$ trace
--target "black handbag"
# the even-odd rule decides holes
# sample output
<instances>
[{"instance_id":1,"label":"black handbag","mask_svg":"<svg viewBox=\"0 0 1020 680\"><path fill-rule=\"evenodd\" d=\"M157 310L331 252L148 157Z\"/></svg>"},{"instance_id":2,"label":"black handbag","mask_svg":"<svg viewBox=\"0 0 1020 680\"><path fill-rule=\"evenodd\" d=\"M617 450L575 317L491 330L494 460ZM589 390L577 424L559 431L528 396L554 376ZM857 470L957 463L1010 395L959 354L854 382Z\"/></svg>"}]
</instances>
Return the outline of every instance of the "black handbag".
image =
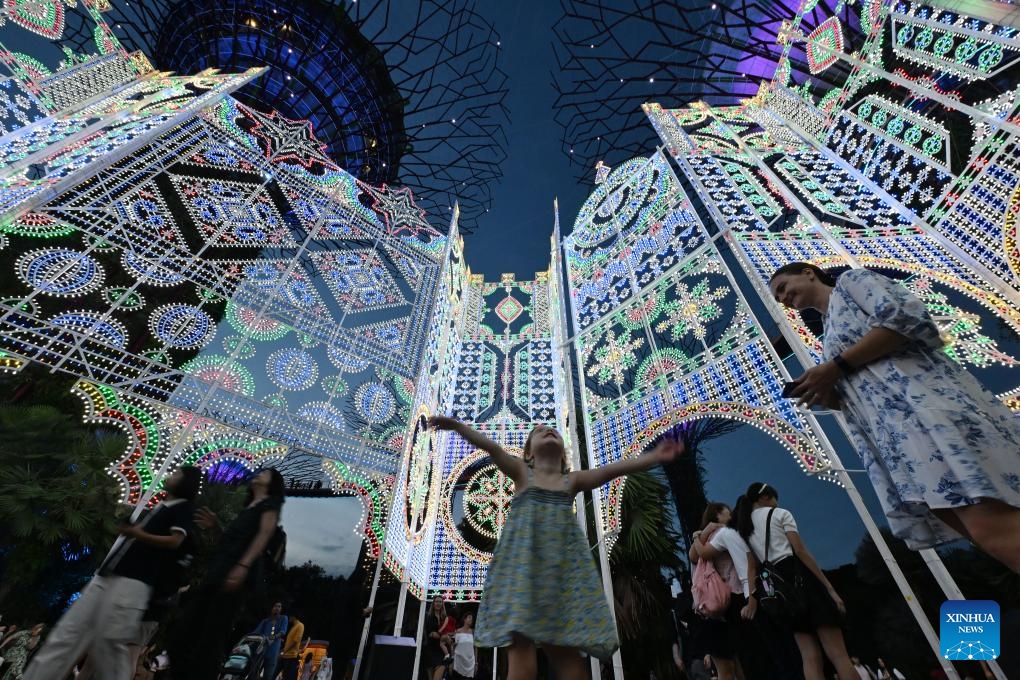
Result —
<instances>
[{"instance_id":1,"label":"black handbag","mask_svg":"<svg viewBox=\"0 0 1020 680\"><path fill-rule=\"evenodd\" d=\"M768 558L771 533L771 521L775 508L771 508L768 513L766 522L765 555L756 578L756 597L759 607L775 622L791 624L807 615L808 607L803 581L798 564L792 581L783 577L774 569Z\"/></svg>"}]
</instances>

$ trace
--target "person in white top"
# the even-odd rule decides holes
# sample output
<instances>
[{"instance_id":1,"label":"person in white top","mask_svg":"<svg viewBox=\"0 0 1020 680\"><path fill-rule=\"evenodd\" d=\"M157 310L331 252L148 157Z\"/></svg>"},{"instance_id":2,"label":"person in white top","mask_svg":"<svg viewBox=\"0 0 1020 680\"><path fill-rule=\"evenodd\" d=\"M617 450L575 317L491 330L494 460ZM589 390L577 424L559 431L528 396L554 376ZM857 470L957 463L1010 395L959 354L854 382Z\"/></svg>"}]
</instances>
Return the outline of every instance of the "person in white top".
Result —
<instances>
[{"instance_id":1,"label":"person in white top","mask_svg":"<svg viewBox=\"0 0 1020 680\"><path fill-rule=\"evenodd\" d=\"M778 507L778 491L769 484L757 482L748 487L747 492L738 500L737 509L738 532L747 541L758 560L765 562L766 555L765 537L769 534L767 557L773 571L789 584L801 583L803 599L807 602L807 615L798 617L793 626L795 639L800 652L805 680L824 680L823 652L836 669L839 680L860 680L848 654L840 625L845 611L844 603L822 571L800 536L793 515L787 510ZM746 618L753 618L757 611L757 600L754 586L757 575L757 563L753 560L749 563L750 600L743 613ZM766 522L771 512L771 530L767 532Z\"/></svg>"},{"instance_id":2,"label":"person in white top","mask_svg":"<svg viewBox=\"0 0 1020 680\"><path fill-rule=\"evenodd\" d=\"M451 673L451 680L467 680L475 678L477 664L475 652L474 637L474 617L472 613L466 613L463 618L461 627L454 632L454 655Z\"/></svg>"},{"instance_id":3,"label":"person in white top","mask_svg":"<svg viewBox=\"0 0 1020 680\"><path fill-rule=\"evenodd\" d=\"M717 670L719 680L741 680L745 677L738 658L738 646L740 638L740 614L749 593L748 582L748 565L750 550L743 539L734 529L728 526L732 518L731 509L723 503L710 502L706 507L702 520L702 530L694 533L689 556L693 564L705 559L712 560L716 571L729 586L731 591L730 604L722 620L708 619L703 622L705 633L703 640Z\"/></svg>"}]
</instances>

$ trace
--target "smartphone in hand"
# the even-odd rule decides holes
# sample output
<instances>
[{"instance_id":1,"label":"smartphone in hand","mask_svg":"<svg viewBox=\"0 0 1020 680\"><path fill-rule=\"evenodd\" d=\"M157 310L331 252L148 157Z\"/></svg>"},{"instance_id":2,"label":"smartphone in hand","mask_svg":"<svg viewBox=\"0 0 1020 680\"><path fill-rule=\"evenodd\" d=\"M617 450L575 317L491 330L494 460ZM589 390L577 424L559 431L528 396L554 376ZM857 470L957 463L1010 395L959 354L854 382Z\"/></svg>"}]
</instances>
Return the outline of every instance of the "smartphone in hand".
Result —
<instances>
[{"instance_id":1,"label":"smartphone in hand","mask_svg":"<svg viewBox=\"0 0 1020 680\"><path fill-rule=\"evenodd\" d=\"M794 381L786 381L784 385L781 395L784 398L788 399L792 398L792 394L798 385L798 382Z\"/></svg>"}]
</instances>

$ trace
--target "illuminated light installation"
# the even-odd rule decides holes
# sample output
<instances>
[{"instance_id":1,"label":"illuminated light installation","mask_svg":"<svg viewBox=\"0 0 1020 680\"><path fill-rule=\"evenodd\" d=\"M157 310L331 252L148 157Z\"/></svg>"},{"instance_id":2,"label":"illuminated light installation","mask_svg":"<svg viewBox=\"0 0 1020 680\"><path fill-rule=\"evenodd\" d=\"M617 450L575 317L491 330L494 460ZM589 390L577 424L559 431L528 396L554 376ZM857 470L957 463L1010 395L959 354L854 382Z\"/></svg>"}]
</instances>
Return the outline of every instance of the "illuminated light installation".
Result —
<instances>
[{"instance_id":1,"label":"illuminated light installation","mask_svg":"<svg viewBox=\"0 0 1020 680\"><path fill-rule=\"evenodd\" d=\"M1015 273L1018 166L1020 43L1015 30L953 11L900 0L854 7L860 17L841 17L843 28L860 25L866 32L846 39L862 46L851 58L836 44L827 56L847 65L848 74L829 91L812 94L783 73L739 106L693 105L683 110L646 106L652 124L730 243L759 293L767 297L767 279L778 266L794 260L810 261L831 269L859 266L876 268L900 279L926 302L947 343L946 353L971 367L1015 410L1020 377L1012 371L1018 347L1000 348L987 329L996 323L1020 332L1020 280ZM784 60L836 28L836 16L829 17L804 41L803 13L791 16L785 25ZM816 360L821 346L796 313L786 312L776 317ZM761 194L784 210L774 214L761 214ZM925 90L950 97L936 102ZM728 168L743 167L741 181ZM988 99L989 85L1003 92ZM757 174L769 182L746 181Z\"/></svg>"},{"instance_id":2,"label":"illuminated light installation","mask_svg":"<svg viewBox=\"0 0 1020 680\"><path fill-rule=\"evenodd\" d=\"M425 424L432 413L448 414L471 424L519 455L529 431L540 422L558 427L575 457L568 417L571 412L561 346L564 340L557 251L553 249L551 270L537 274L534 281L517 281L513 274L504 274L499 282L487 282L472 274L463 261L461 238L450 238L440 288L418 383L394 389L412 393L411 425L405 439L405 459L395 485L383 563L418 598L439 594L454 601L475 601L481 596L494 542L502 528L511 490L484 452L477 451L456 435L429 430ZM498 491L487 501L488 490Z\"/></svg>"},{"instance_id":3,"label":"illuminated light installation","mask_svg":"<svg viewBox=\"0 0 1020 680\"><path fill-rule=\"evenodd\" d=\"M650 103L643 108L699 207L708 215L711 234L725 239L736 261L737 278L761 300L804 367L818 361L822 344L799 313L779 308L768 292L768 279L778 267L793 261L807 261L835 272L850 267L871 267L899 280L926 303L946 342L944 352L965 365L1019 415L1016 332L1020 331L1020 279L1017 274L1017 187L1020 182L1020 36L1014 26L997 26L987 18L966 16L964 4L954 9L907 1L841 3L838 13L809 0L785 19L781 32L782 53L774 77L761 84L757 93L735 105L698 102L674 110ZM937 638L903 578L896 580L933 650L938 650ZM806 57L814 70L824 69L825 86L793 65ZM932 570L948 597L959 597L957 586L933 565ZM862 504L855 503L877 545L883 542ZM926 551L929 565L939 564L935 551ZM848 482L845 471L833 472Z\"/></svg>"},{"instance_id":4,"label":"illuminated light installation","mask_svg":"<svg viewBox=\"0 0 1020 680\"><path fill-rule=\"evenodd\" d=\"M576 339L577 360L583 383L582 402L592 466L602 466L622 457L638 456L658 434L680 423L698 418L726 418L751 423L781 443L805 471L829 479L830 456L818 435L820 429L812 416L802 413L780 396L786 375L766 335L759 326L664 156L659 154L632 160L610 171L581 208L572 233L563 240L573 320L579 330ZM599 526L610 549L620 531L620 506L625 478L598 490Z\"/></svg>"},{"instance_id":5,"label":"illuminated light installation","mask_svg":"<svg viewBox=\"0 0 1020 680\"><path fill-rule=\"evenodd\" d=\"M108 15L113 40L150 56L157 70L196 74L210 68L237 73L256 66L265 70L235 94L247 111L239 125L265 154L299 164L314 172L340 168L366 184L412 191L428 217L423 220L430 231L445 233L453 201L461 203L461 233L470 233L491 205L491 185L503 175L509 117L504 101L508 90L494 26L476 10L475 0L424 0L411 11L400 0L361 0L351 3L328 0L145 0L111 0ZM93 30L69 26L67 33L73 51L96 42ZM308 139L315 139L314 148L308 153ZM294 154L295 143L306 149Z\"/></svg>"},{"instance_id":6,"label":"illuminated light installation","mask_svg":"<svg viewBox=\"0 0 1020 680\"><path fill-rule=\"evenodd\" d=\"M93 35L66 54L67 60L46 62L9 50L11 31L25 44L25 22L9 21L0 31L0 103L4 138L0 150L0 262L7 274L0 278L0 372L16 373L33 361L78 379L74 391L85 401L85 421L120 428L128 434L129 448L110 467L126 502L149 505L160 498L162 479L176 467L192 463L226 476L306 455L322 463L317 475L339 493L354 493L366 503L366 520L359 529L378 556L385 537L386 519L448 239L424 223L407 189L367 188L326 156L309 123L247 108L225 95L260 75L257 69L234 75L177 76L154 71L145 58L121 49L93 3L63 7L64 35Z\"/></svg>"}]
</instances>

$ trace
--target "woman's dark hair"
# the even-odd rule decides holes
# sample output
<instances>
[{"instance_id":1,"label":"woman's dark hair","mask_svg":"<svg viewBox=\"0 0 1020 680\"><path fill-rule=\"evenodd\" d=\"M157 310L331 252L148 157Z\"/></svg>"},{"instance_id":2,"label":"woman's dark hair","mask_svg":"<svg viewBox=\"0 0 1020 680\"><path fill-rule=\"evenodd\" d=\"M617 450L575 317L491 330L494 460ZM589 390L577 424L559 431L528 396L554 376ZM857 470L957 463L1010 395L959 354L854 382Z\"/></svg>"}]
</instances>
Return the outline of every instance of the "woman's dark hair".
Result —
<instances>
[{"instance_id":1,"label":"woman's dark hair","mask_svg":"<svg viewBox=\"0 0 1020 680\"><path fill-rule=\"evenodd\" d=\"M194 466L183 466L179 470L182 474L182 480L172 489L167 490L176 497L188 500L193 500L198 494L200 490L203 474L202 470Z\"/></svg>"},{"instance_id":2,"label":"woman's dark hair","mask_svg":"<svg viewBox=\"0 0 1020 680\"><path fill-rule=\"evenodd\" d=\"M469 611L465 611L459 618L459 625L463 627L466 623L467 616L472 616L474 621L474 616L473 612Z\"/></svg>"},{"instance_id":3,"label":"woman's dark hair","mask_svg":"<svg viewBox=\"0 0 1020 680\"><path fill-rule=\"evenodd\" d=\"M800 274L806 269L811 270L818 277L819 281L828 286L833 287L836 285L836 278L824 270L813 264L802 262L793 262L777 269L769 279L770 284L776 278L781 275Z\"/></svg>"},{"instance_id":4,"label":"woman's dark hair","mask_svg":"<svg viewBox=\"0 0 1020 680\"><path fill-rule=\"evenodd\" d=\"M270 467L259 470L254 473L253 477L267 470L270 474L270 479L267 488L267 495L271 498L278 498L281 504L285 501L285 486L284 479L281 473L275 468ZM245 508L253 501L253 493L249 484L246 494Z\"/></svg>"},{"instance_id":5,"label":"woman's dark hair","mask_svg":"<svg viewBox=\"0 0 1020 680\"><path fill-rule=\"evenodd\" d=\"M727 504L719 502L709 502L707 505L702 517L701 528L703 531L709 523L715 522L720 512L729 507Z\"/></svg>"},{"instance_id":6,"label":"woman's dark hair","mask_svg":"<svg viewBox=\"0 0 1020 680\"><path fill-rule=\"evenodd\" d=\"M737 530L744 539L748 540L755 530L751 517L754 503L762 498L774 498L778 501L779 495L777 490L767 483L755 482L749 486L746 492L737 500L735 514L737 518Z\"/></svg>"}]
</instances>

